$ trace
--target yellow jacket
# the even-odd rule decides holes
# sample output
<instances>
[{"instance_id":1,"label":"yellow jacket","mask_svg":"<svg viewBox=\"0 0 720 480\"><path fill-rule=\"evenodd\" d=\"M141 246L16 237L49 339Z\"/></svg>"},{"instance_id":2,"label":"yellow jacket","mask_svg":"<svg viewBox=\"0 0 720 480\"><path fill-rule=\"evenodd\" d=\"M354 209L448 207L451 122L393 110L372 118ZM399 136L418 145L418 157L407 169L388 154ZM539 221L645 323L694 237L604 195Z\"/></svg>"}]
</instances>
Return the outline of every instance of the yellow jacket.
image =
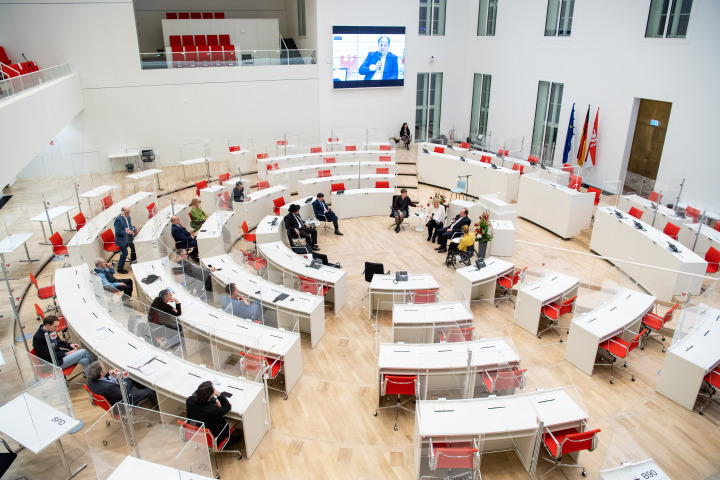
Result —
<instances>
[{"instance_id":1,"label":"yellow jacket","mask_svg":"<svg viewBox=\"0 0 720 480\"><path fill-rule=\"evenodd\" d=\"M468 247L473 245L475 241L475 239L474 235L469 232L464 236L463 236L459 242L458 247L458 249L462 251L466 251Z\"/></svg>"}]
</instances>

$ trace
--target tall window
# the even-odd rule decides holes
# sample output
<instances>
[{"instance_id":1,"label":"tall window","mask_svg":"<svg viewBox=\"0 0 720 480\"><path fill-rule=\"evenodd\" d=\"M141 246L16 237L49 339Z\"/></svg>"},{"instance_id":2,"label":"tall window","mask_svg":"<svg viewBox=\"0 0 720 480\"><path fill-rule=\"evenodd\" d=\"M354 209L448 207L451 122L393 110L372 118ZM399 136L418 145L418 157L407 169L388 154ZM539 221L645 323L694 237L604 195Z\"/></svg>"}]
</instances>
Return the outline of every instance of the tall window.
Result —
<instances>
[{"instance_id":1,"label":"tall window","mask_svg":"<svg viewBox=\"0 0 720 480\"><path fill-rule=\"evenodd\" d=\"M306 32L306 9L305 0L297 0L298 24L298 37L306 37L307 33Z\"/></svg>"},{"instance_id":2,"label":"tall window","mask_svg":"<svg viewBox=\"0 0 720 480\"><path fill-rule=\"evenodd\" d=\"M545 36L570 36L571 32L574 4L574 0L548 0L545 30Z\"/></svg>"},{"instance_id":3,"label":"tall window","mask_svg":"<svg viewBox=\"0 0 720 480\"><path fill-rule=\"evenodd\" d=\"M563 89L563 84L540 81L538 90L535 116L532 140L531 154L540 157L542 164L552 164L556 145Z\"/></svg>"},{"instance_id":4,"label":"tall window","mask_svg":"<svg viewBox=\"0 0 720 480\"><path fill-rule=\"evenodd\" d=\"M480 36L495 36L495 31L498 0L480 0L479 5L477 35Z\"/></svg>"},{"instance_id":5,"label":"tall window","mask_svg":"<svg viewBox=\"0 0 720 480\"><path fill-rule=\"evenodd\" d=\"M651 0L651 3L645 35L646 38L686 38L692 4L692 0Z\"/></svg>"},{"instance_id":6,"label":"tall window","mask_svg":"<svg viewBox=\"0 0 720 480\"><path fill-rule=\"evenodd\" d=\"M419 35L445 35L445 26L446 0L420 0L419 15Z\"/></svg>"},{"instance_id":7,"label":"tall window","mask_svg":"<svg viewBox=\"0 0 720 480\"><path fill-rule=\"evenodd\" d=\"M470 135L472 140L476 140L477 135L483 135L484 140L487 140L487 126L491 80L491 75L476 74L474 76L472 104L470 126Z\"/></svg>"},{"instance_id":8,"label":"tall window","mask_svg":"<svg viewBox=\"0 0 720 480\"><path fill-rule=\"evenodd\" d=\"M416 110L415 127L415 137L416 141L426 141L430 138L437 136L440 132L440 123L443 73L418 73L417 78Z\"/></svg>"}]
</instances>

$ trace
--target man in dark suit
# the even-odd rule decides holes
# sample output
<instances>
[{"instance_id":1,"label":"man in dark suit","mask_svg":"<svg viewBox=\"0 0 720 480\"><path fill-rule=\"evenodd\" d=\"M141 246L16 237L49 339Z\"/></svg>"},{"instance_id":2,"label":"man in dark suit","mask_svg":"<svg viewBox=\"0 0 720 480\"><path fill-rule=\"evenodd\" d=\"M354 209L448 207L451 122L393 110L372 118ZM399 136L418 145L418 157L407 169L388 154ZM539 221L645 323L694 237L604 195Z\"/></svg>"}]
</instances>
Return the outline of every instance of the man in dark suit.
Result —
<instances>
[{"instance_id":1,"label":"man in dark suit","mask_svg":"<svg viewBox=\"0 0 720 480\"><path fill-rule=\"evenodd\" d=\"M359 69L358 73L365 76L363 80L375 80L398 79L398 57L389 52L390 39L386 36L381 36L378 40L378 51L370 52Z\"/></svg>"},{"instance_id":2,"label":"man in dark suit","mask_svg":"<svg viewBox=\"0 0 720 480\"><path fill-rule=\"evenodd\" d=\"M153 300L149 314L149 322L159 324L175 330L182 330L177 323L176 317L182 316L181 307L181 303L175 298L173 292L167 288L160 291L157 297ZM175 302L175 307L171 306L168 302Z\"/></svg>"},{"instance_id":3,"label":"man in dark suit","mask_svg":"<svg viewBox=\"0 0 720 480\"><path fill-rule=\"evenodd\" d=\"M130 216L130 207L126 206L121 208L121 214L114 220L115 244L121 249L121 254L119 259L117 272L123 274L129 273L124 268L125 261L127 257L127 251L129 246L131 252L130 261L133 264L136 260L136 254L133 239L137 233L137 229L133 226Z\"/></svg>"},{"instance_id":4,"label":"man in dark suit","mask_svg":"<svg viewBox=\"0 0 720 480\"><path fill-rule=\"evenodd\" d=\"M471 222L469 218L467 209L463 208L448 226L437 230L437 236L440 246L435 249L440 253L447 252L447 241L456 234L461 234L463 225L470 225Z\"/></svg>"},{"instance_id":5,"label":"man in dark suit","mask_svg":"<svg viewBox=\"0 0 720 480\"><path fill-rule=\"evenodd\" d=\"M43 323L38 329L34 335L32 341L33 348L37 357L49 363L54 363L45 336L46 333L51 334L51 343L56 361L55 364L63 369L67 368L73 365L81 364L85 375L87 376L87 369L91 362L95 359L91 353L84 349L81 349L79 344L71 344L65 341L59 339L56 333L59 326L59 319L53 315L48 315L43 319Z\"/></svg>"},{"instance_id":6,"label":"man in dark suit","mask_svg":"<svg viewBox=\"0 0 720 480\"><path fill-rule=\"evenodd\" d=\"M324 193L318 193L317 198L312 204L315 217L321 220L328 221L332 222L334 226L334 234L342 236L343 234L339 231L338 222L338 218L336 214L332 211L331 207L327 206L324 200Z\"/></svg>"},{"instance_id":7,"label":"man in dark suit","mask_svg":"<svg viewBox=\"0 0 720 480\"><path fill-rule=\"evenodd\" d=\"M293 239L301 237L305 239L307 245L311 246L313 250L319 250L319 246L317 244L317 230L302 219L299 214L300 206L297 204L291 204L289 207L289 213L284 218L284 224L289 236Z\"/></svg>"},{"instance_id":8,"label":"man in dark suit","mask_svg":"<svg viewBox=\"0 0 720 480\"><path fill-rule=\"evenodd\" d=\"M114 369L108 372L104 364L99 359L88 366L87 384L89 389L94 393L102 396L112 405L123 401L122 394L119 383L118 378L122 373L119 369ZM157 398L155 392L150 388L140 385L129 378L124 379L126 396L132 405L137 405L145 399L149 399L153 406L157 404Z\"/></svg>"},{"instance_id":9,"label":"man in dark suit","mask_svg":"<svg viewBox=\"0 0 720 480\"><path fill-rule=\"evenodd\" d=\"M206 381L201 383L192 395L186 399L186 404L187 418L197 422L203 422L206 429L208 429L216 439L218 445L222 444L228 437L230 429L230 425L225 421L224 417L231 409L231 405L224 394L217 391L211 381Z\"/></svg>"},{"instance_id":10,"label":"man in dark suit","mask_svg":"<svg viewBox=\"0 0 720 480\"><path fill-rule=\"evenodd\" d=\"M188 249L194 247L195 248L191 256L197 260L199 258L197 250L197 240L194 234L191 233L181 224L178 216L171 216L171 234L176 243L176 249Z\"/></svg>"}]
</instances>

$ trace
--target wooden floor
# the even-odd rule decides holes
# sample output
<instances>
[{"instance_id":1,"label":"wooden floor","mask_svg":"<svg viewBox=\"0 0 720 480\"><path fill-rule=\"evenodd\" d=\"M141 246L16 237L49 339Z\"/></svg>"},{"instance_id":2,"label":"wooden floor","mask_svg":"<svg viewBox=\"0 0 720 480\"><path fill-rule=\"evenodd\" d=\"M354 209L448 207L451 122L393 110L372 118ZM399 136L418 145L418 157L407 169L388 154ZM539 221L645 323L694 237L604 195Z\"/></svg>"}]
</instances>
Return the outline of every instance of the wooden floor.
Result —
<instances>
[{"instance_id":1,"label":"wooden floor","mask_svg":"<svg viewBox=\"0 0 720 480\"><path fill-rule=\"evenodd\" d=\"M454 300L454 271L444 265L445 255L434 252L424 233L415 231L417 220L410 220L398 235L390 228L390 217L371 217L341 221L342 238L329 232L320 235L321 250L333 261L340 261L348 276L348 303L338 315L327 312L325 336L313 350L308 334L302 334L303 374L287 400L279 393L270 391L271 426L252 458L238 461L233 455L219 456L222 478L267 479L410 479L414 477L413 435L414 416L401 412L398 431L393 430L394 414L387 410L372 416L377 401L375 353L376 336L364 297L367 287L362 274L364 261L383 262L386 269L432 274L441 286L441 301ZM655 392L664 354L656 343L632 352L630 366L638 379L633 383L627 374L619 373L611 386L607 369L598 369L590 378L562 359L567 343L559 343L552 333L539 339L512 324L513 304L504 301L498 309L484 301L471 302L476 330L483 337L509 337L519 351L523 366L529 369L529 388L563 386L574 387L589 413L590 427L602 429L598 449L580 456L591 478L596 478L607 456L618 417L623 417L610 454L616 458L618 446L632 452L636 441L674 480L710 478L720 470L720 404L707 407L705 416L690 412ZM43 240L39 225L28 219L42 212L42 202L77 206L73 183L80 183L80 192L105 183L122 186L113 195L117 200L139 190L152 189L152 182L127 182L123 174L99 174L18 182L4 193L14 196L0 211L0 232L36 232L29 244L31 256L42 260L34 264L22 263L24 250L7 256L15 297L21 297L27 285L28 272L36 272L49 257L50 247L37 244ZM593 308L618 286L640 288L606 261L595 258L589 251L590 229L567 241L531 223L518 218L514 263L527 267L531 279L551 269L581 278L582 285L577 303L581 310ZM5 478L61 479L57 450L51 447L39 457L25 450ZM512 451L482 456L483 479L524 479L528 476ZM91 406L81 385L73 383L68 386L76 415L90 425L104 412ZM7 299L0 302L0 344L4 358L12 362L10 346L16 333ZM62 439L73 467L91 461L82 432ZM416 186L415 148L396 152L404 179L397 184ZM186 186L181 167L163 167L161 195ZM33 305L38 301L33 286L21 306L20 317L30 334L38 328ZM16 395L7 365L1 377L0 399L4 402ZM39 275L40 286L52 283L53 271L64 263L51 260ZM409 195L426 203L436 188L421 185ZM390 341L390 314L378 317L382 341ZM172 193L177 202L186 203L194 196L194 187ZM581 478L577 470L550 473L548 479ZM188 181L200 181L205 168L187 168ZM213 177L230 169L224 162L211 165ZM91 464L76 479L97 478ZM56 229L68 228L64 217L53 223ZM706 300L720 307L716 290ZM169 194L160 198L160 209L170 202ZM550 464L540 461L538 471L543 472ZM61 231L66 242L73 233ZM87 200L81 200L88 219ZM612 202L612 197L603 196L603 202Z\"/></svg>"}]
</instances>

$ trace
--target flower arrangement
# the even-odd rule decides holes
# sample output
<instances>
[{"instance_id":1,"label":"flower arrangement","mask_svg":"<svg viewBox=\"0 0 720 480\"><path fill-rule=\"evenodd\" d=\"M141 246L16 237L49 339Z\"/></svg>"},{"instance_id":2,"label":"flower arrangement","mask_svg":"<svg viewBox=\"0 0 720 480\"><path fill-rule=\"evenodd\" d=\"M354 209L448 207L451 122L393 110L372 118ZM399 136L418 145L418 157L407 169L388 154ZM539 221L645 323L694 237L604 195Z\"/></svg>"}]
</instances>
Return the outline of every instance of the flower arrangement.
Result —
<instances>
[{"instance_id":1,"label":"flower arrangement","mask_svg":"<svg viewBox=\"0 0 720 480\"><path fill-rule=\"evenodd\" d=\"M447 206L447 199L445 195L436 193L434 196L430 196L429 198L429 202L427 204L428 207L432 205L436 199L440 201L440 205Z\"/></svg>"},{"instance_id":2,"label":"flower arrangement","mask_svg":"<svg viewBox=\"0 0 720 480\"><path fill-rule=\"evenodd\" d=\"M493 235L491 231L492 227L490 221L489 213L485 211L479 218L478 222L474 224L475 230L475 238L476 242L485 243L492 241Z\"/></svg>"}]
</instances>

